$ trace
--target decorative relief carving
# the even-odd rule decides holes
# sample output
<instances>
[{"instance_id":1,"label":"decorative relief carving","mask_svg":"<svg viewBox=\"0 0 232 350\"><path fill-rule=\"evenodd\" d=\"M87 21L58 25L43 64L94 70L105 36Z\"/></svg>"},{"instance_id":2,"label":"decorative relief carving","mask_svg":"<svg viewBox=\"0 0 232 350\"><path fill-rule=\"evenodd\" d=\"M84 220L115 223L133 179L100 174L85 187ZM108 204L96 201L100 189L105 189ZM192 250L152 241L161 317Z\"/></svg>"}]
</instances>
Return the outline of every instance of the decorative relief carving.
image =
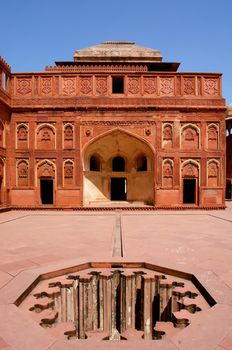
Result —
<instances>
[{"instance_id":1,"label":"decorative relief carving","mask_svg":"<svg viewBox=\"0 0 232 350\"><path fill-rule=\"evenodd\" d=\"M212 160L208 162L208 186L213 187L214 187L218 186L219 182L219 178L218 163L216 161Z\"/></svg>"},{"instance_id":2,"label":"decorative relief carving","mask_svg":"<svg viewBox=\"0 0 232 350\"><path fill-rule=\"evenodd\" d=\"M163 163L163 186L167 188L172 188L173 186L173 162L170 160L165 160Z\"/></svg>"},{"instance_id":3,"label":"decorative relief carving","mask_svg":"<svg viewBox=\"0 0 232 350\"><path fill-rule=\"evenodd\" d=\"M144 92L148 94L153 94L157 93L156 80L156 78L150 77L146 77L148 78L144 78Z\"/></svg>"},{"instance_id":4,"label":"decorative relief carving","mask_svg":"<svg viewBox=\"0 0 232 350\"><path fill-rule=\"evenodd\" d=\"M80 92L83 94L87 94L85 95L92 93L93 88L92 79L93 78L80 78Z\"/></svg>"},{"instance_id":5,"label":"decorative relief carving","mask_svg":"<svg viewBox=\"0 0 232 350\"><path fill-rule=\"evenodd\" d=\"M138 94L140 91L140 79L138 78L128 78L128 93L133 94Z\"/></svg>"},{"instance_id":6,"label":"decorative relief carving","mask_svg":"<svg viewBox=\"0 0 232 350\"><path fill-rule=\"evenodd\" d=\"M96 121L81 121L81 125L86 126L88 125L93 126L142 126L155 125L155 121L137 121L139 120L131 121L115 120L109 121L98 121L94 120Z\"/></svg>"},{"instance_id":7,"label":"decorative relief carving","mask_svg":"<svg viewBox=\"0 0 232 350\"><path fill-rule=\"evenodd\" d=\"M198 168L197 164L193 163L190 160L190 162L184 165L182 169L182 176L185 177L198 177Z\"/></svg>"},{"instance_id":8,"label":"decorative relief carving","mask_svg":"<svg viewBox=\"0 0 232 350\"><path fill-rule=\"evenodd\" d=\"M218 79L208 78L210 79L205 78L204 81L204 90L205 94L210 95L217 95L219 91L218 86Z\"/></svg>"},{"instance_id":9,"label":"decorative relief carving","mask_svg":"<svg viewBox=\"0 0 232 350\"><path fill-rule=\"evenodd\" d=\"M193 78L183 78L183 90L184 94L189 95L194 95L195 93L195 79Z\"/></svg>"},{"instance_id":10,"label":"decorative relief carving","mask_svg":"<svg viewBox=\"0 0 232 350\"><path fill-rule=\"evenodd\" d=\"M182 148L191 149L195 149L199 148L199 135L197 127L196 127L192 124L182 128L181 137L181 142Z\"/></svg>"},{"instance_id":11,"label":"decorative relief carving","mask_svg":"<svg viewBox=\"0 0 232 350\"><path fill-rule=\"evenodd\" d=\"M64 166L64 177L67 178L73 178L73 162L69 161L65 161Z\"/></svg>"},{"instance_id":12,"label":"decorative relief carving","mask_svg":"<svg viewBox=\"0 0 232 350\"><path fill-rule=\"evenodd\" d=\"M166 125L164 125L163 134L163 139L166 140L172 140L172 126L168 124Z\"/></svg>"},{"instance_id":13,"label":"decorative relief carving","mask_svg":"<svg viewBox=\"0 0 232 350\"><path fill-rule=\"evenodd\" d=\"M43 128L43 130L41 132L41 140L44 141L51 141L51 130L47 128Z\"/></svg>"},{"instance_id":14,"label":"decorative relief carving","mask_svg":"<svg viewBox=\"0 0 232 350\"><path fill-rule=\"evenodd\" d=\"M31 79L27 78L22 78L24 79L17 79L17 86L16 90L18 94L25 95L31 93L32 90L31 85Z\"/></svg>"},{"instance_id":15,"label":"decorative relief carving","mask_svg":"<svg viewBox=\"0 0 232 350\"><path fill-rule=\"evenodd\" d=\"M194 141L194 140L196 136L196 131L194 129L190 128L189 128L185 130L184 137L186 141Z\"/></svg>"},{"instance_id":16,"label":"decorative relief carving","mask_svg":"<svg viewBox=\"0 0 232 350\"><path fill-rule=\"evenodd\" d=\"M42 177L47 177L54 178L55 176L55 167L53 163L47 160L45 160L41 162L37 165L37 173L39 178Z\"/></svg>"},{"instance_id":17,"label":"decorative relief carving","mask_svg":"<svg viewBox=\"0 0 232 350\"><path fill-rule=\"evenodd\" d=\"M75 85L76 79L74 78L64 78L62 79L63 85L63 94L66 95L75 95L76 91Z\"/></svg>"},{"instance_id":18,"label":"decorative relief carving","mask_svg":"<svg viewBox=\"0 0 232 350\"><path fill-rule=\"evenodd\" d=\"M106 95L107 93L107 77L96 77L96 92L100 95Z\"/></svg>"},{"instance_id":19,"label":"decorative relief carving","mask_svg":"<svg viewBox=\"0 0 232 350\"><path fill-rule=\"evenodd\" d=\"M163 95L174 95L174 79L172 78L160 78L160 93Z\"/></svg>"},{"instance_id":20,"label":"decorative relief carving","mask_svg":"<svg viewBox=\"0 0 232 350\"><path fill-rule=\"evenodd\" d=\"M52 78L50 77L42 77L41 80L41 90L42 94L48 95L51 94L52 90Z\"/></svg>"},{"instance_id":21,"label":"decorative relief carving","mask_svg":"<svg viewBox=\"0 0 232 350\"><path fill-rule=\"evenodd\" d=\"M17 180L18 186L27 186L28 184L28 161L26 160L19 160L17 163L17 170L18 178Z\"/></svg>"},{"instance_id":22,"label":"decorative relief carving","mask_svg":"<svg viewBox=\"0 0 232 350\"><path fill-rule=\"evenodd\" d=\"M87 128L86 130L85 128L85 135L87 136L91 136L92 134L92 129Z\"/></svg>"},{"instance_id":23,"label":"decorative relief carving","mask_svg":"<svg viewBox=\"0 0 232 350\"><path fill-rule=\"evenodd\" d=\"M28 126L24 124L20 124L22 125L18 125L17 130L17 138L19 142L22 141L27 141L28 139Z\"/></svg>"},{"instance_id":24,"label":"decorative relief carving","mask_svg":"<svg viewBox=\"0 0 232 350\"><path fill-rule=\"evenodd\" d=\"M64 148L67 149L73 148L73 125L68 123L64 125Z\"/></svg>"},{"instance_id":25,"label":"decorative relief carving","mask_svg":"<svg viewBox=\"0 0 232 350\"><path fill-rule=\"evenodd\" d=\"M47 149L51 149L55 148L55 131L53 127L47 124L45 124L38 128L37 133L37 144L38 148Z\"/></svg>"},{"instance_id":26,"label":"decorative relief carving","mask_svg":"<svg viewBox=\"0 0 232 350\"><path fill-rule=\"evenodd\" d=\"M152 133L150 128L146 128L145 130L145 134L146 136L150 136L151 134Z\"/></svg>"}]
</instances>

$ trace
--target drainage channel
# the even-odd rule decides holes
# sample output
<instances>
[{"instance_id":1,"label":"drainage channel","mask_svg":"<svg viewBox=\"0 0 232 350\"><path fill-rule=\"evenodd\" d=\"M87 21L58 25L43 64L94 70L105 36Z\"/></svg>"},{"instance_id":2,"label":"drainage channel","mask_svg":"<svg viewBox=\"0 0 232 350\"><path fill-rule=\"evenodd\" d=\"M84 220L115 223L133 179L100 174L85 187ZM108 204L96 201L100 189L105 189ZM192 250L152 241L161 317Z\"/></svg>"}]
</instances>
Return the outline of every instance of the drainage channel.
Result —
<instances>
[{"instance_id":1,"label":"drainage channel","mask_svg":"<svg viewBox=\"0 0 232 350\"><path fill-rule=\"evenodd\" d=\"M121 220L121 216L120 214L116 214L115 219L115 223L113 235L113 257L123 257L123 252L122 235L122 229Z\"/></svg>"}]
</instances>

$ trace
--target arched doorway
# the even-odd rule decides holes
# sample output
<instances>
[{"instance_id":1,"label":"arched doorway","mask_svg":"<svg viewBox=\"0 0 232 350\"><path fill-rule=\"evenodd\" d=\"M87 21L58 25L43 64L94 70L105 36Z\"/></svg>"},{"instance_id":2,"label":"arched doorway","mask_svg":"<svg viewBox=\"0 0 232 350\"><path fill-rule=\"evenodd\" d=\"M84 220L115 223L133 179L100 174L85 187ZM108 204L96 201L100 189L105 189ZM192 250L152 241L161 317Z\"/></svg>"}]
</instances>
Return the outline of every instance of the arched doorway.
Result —
<instances>
[{"instance_id":1,"label":"arched doorway","mask_svg":"<svg viewBox=\"0 0 232 350\"><path fill-rule=\"evenodd\" d=\"M90 142L86 147L83 153L84 167L84 190L83 201L85 206L90 206L103 201L107 206L113 201L126 201L130 203L140 202L142 204L154 204L154 152L146 142L122 130L117 129L101 136Z\"/></svg>"},{"instance_id":2,"label":"arched doorway","mask_svg":"<svg viewBox=\"0 0 232 350\"><path fill-rule=\"evenodd\" d=\"M55 171L55 167L54 163L48 160L42 160L37 166L37 175L39 187L39 202L43 205L47 205L54 204L54 187Z\"/></svg>"}]
</instances>

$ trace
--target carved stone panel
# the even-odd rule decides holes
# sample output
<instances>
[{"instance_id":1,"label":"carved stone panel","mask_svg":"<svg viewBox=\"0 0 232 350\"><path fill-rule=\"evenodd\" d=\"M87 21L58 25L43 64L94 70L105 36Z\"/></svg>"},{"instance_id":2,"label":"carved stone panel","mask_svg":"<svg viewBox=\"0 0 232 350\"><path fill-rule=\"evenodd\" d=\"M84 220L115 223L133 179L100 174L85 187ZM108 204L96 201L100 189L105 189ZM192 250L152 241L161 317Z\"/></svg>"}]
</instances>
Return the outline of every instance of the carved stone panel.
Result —
<instances>
[{"instance_id":1,"label":"carved stone panel","mask_svg":"<svg viewBox=\"0 0 232 350\"><path fill-rule=\"evenodd\" d=\"M194 125L190 125L183 128L182 127L181 140L181 147L184 149L198 149L199 147L199 137L198 130Z\"/></svg>"},{"instance_id":2,"label":"carved stone panel","mask_svg":"<svg viewBox=\"0 0 232 350\"><path fill-rule=\"evenodd\" d=\"M69 186L73 185L74 175L74 166L73 161L69 160L66 160L64 163L64 186Z\"/></svg>"},{"instance_id":3,"label":"carved stone panel","mask_svg":"<svg viewBox=\"0 0 232 350\"><path fill-rule=\"evenodd\" d=\"M81 77L80 80L80 93L84 95L88 95L93 93L93 82L91 77Z\"/></svg>"},{"instance_id":4,"label":"carved stone panel","mask_svg":"<svg viewBox=\"0 0 232 350\"><path fill-rule=\"evenodd\" d=\"M183 93L186 95L195 95L195 78L190 77L186 77L184 78L183 79Z\"/></svg>"},{"instance_id":5,"label":"carved stone panel","mask_svg":"<svg viewBox=\"0 0 232 350\"><path fill-rule=\"evenodd\" d=\"M208 140L208 149L217 149L218 147L218 130L216 126L217 125L209 125L208 128L208 134L207 132Z\"/></svg>"},{"instance_id":6,"label":"carved stone panel","mask_svg":"<svg viewBox=\"0 0 232 350\"><path fill-rule=\"evenodd\" d=\"M213 96L214 95L218 95L219 93L219 83L218 79L214 78L205 78L204 81L204 93L207 95Z\"/></svg>"},{"instance_id":7,"label":"carved stone panel","mask_svg":"<svg viewBox=\"0 0 232 350\"><path fill-rule=\"evenodd\" d=\"M28 186L28 162L25 160L19 160L17 164L17 182L18 186Z\"/></svg>"},{"instance_id":8,"label":"carved stone panel","mask_svg":"<svg viewBox=\"0 0 232 350\"><path fill-rule=\"evenodd\" d=\"M140 78L128 78L128 94L136 95L140 93Z\"/></svg>"},{"instance_id":9,"label":"carved stone panel","mask_svg":"<svg viewBox=\"0 0 232 350\"><path fill-rule=\"evenodd\" d=\"M25 96L31 94L32 90L32 83L31 78L24 78L20 79L17 79L16 82L16 91L17 95Z\"/></svg>"},{"instance_id":10,"label":"carved stone panel","mask_svg":"<svg viewBox=\"0 0 232 350\"><path fill-rule=\"evenodd\" d=\"M49 149L55 149L55 132L53 127L48 124L45 124L37 129L37 148L46 150Z\"/></svg>"},{"instance_id":11,"label":"carved stone panel","mask_svg":"<svg viewBox=\"0 0 232 350\"><path fill-rule=\"evenodd\" d=\"M173 134L172 125L170 124L164 124L163 127L163 140L162 144L164 148L171 148L173 145Z\"/></svg>"},{"instance_id":12,"label":"carved stone panel","mask_svg":"<svg viewBox=\"0 0 232 350\"><path fill-rule=\"evenodd\" d=\"M168 77L164 78L160 78L160 95L164 95L173 96L174 94L174 78L172 77Z\"/></svg>"},{"instance_id":13,"label":"carved stone panel","mask_svg":"<svg viewBox=\"0 0 232 350\"><path fill-rule=\"evenodd\" d=\"M96 93L99 95L106 95L107 93L107 77L96 77Z\"/></svg>"},{"instance_id":14,"label":"carved stone panel","mask_svg":"<svg viewBox=\"0 0 232 350\"><path fill-rule=\"evenodd\" d=\"M185 178L185 177L188 178L197 178L199 173L199 168L197 164L190 161L187 164L186 162L184 166L183 164L182 171L182 177Z\"/></svg>"},{"instance_id":15,"label":"carved stone panel","mask_svg":"<svg viewBox=\"0 0 232 350\"><path fill-rule=\"evenodd\" d=\"M219 178L218 163L214 161L209 161L208 164L208 186L211 187L217 187L219 184Z\"/></svg>"},{"instance_id":16,"label":"carved stone panel","mask_svg":"<svg viewBox=\"0 0 232 350\"><path fill-rule=\"evenodd\" d=\"M41 80L41 94L44 95L51 95L52 93L52 78L50 77L42 77Z\"/></svg>"},{"instance_id":17,"label":"carved stone panel","mask_svg":"<svg viewBox=\"0 0 232 350\"><path fill-rule=\"evenodd\" d=\"M68 96L72 96L76 95L76 78L64 78L63 76L62 81L62 91L63 95Z\"/></svg>"},{"instance_id":18,"label":"carved stone panel","mask_svg":"<svg viewBox=\"0 0 232 350\"><path fill-rule=\"evenodd\" d=\"M64 125L64 148L67 149L72 149L73 147L73 125L69 124L65 124L67 125Z\"/></svg>"},{"instance_id":19,"label":"carved stone panel","mask_svg":"<svg viewBox=\"0 0 232 350\"><path fill-rule=\"evenodd\" d=\"M37 165L37 177L39 178L43 177L50 178L54 178L55 176L55 168L54 164L51 161L45 160L41 162Z\"/></svg>"},{"instance_id":20,"label":"carved stone panel","mask_svg":"<svg viewBox=\"0 0 232 350\"><path fill-rule=\"evenodd\" d=\"M157 94L157 79L152 77L147 77L145 78L144 79L144 87L143 89L145 94L149 94L149 95L153 94Z\"/></svg>"},{"instance_id":21,"label":"carved stone panel","mask_svg":"<svg viewBox=\"0 0 232 350\"><path fill-rule=\"evenodd\" d=\"M21 148L24 149L28 147L28 126L25 124L19 124L17 127L17 148Z\"/></svg>"},{"instance_id":22,"label":"carved stone panel","mask_svg":"<svg viewBox=\"0 0 232 350\"><path fill-rule=\"evenodd\" d=\"M168 188L172 188L173 186L173 165L171 160L165 160L163 163L163 187Z\"/></svg>"}]
</instances>

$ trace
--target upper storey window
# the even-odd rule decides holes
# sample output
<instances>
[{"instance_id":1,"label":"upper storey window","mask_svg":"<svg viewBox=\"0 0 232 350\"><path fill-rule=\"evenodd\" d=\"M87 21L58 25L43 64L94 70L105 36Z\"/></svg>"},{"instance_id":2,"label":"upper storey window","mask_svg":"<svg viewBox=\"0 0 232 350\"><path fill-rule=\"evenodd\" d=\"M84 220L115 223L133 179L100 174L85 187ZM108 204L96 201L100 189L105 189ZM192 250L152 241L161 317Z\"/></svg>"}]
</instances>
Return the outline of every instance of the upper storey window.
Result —
<instances>
[{"instance_id":1,"label":"upper storey window","mask_svg":"<svg viewBox=\"0 0 232 350\"><path fill-rule=\"evenodd\" d=\"M113 76L112 79L112 93L115 94L123 94L124 92L124 77L117 76Z\"/></svg>"}]
</instances>

